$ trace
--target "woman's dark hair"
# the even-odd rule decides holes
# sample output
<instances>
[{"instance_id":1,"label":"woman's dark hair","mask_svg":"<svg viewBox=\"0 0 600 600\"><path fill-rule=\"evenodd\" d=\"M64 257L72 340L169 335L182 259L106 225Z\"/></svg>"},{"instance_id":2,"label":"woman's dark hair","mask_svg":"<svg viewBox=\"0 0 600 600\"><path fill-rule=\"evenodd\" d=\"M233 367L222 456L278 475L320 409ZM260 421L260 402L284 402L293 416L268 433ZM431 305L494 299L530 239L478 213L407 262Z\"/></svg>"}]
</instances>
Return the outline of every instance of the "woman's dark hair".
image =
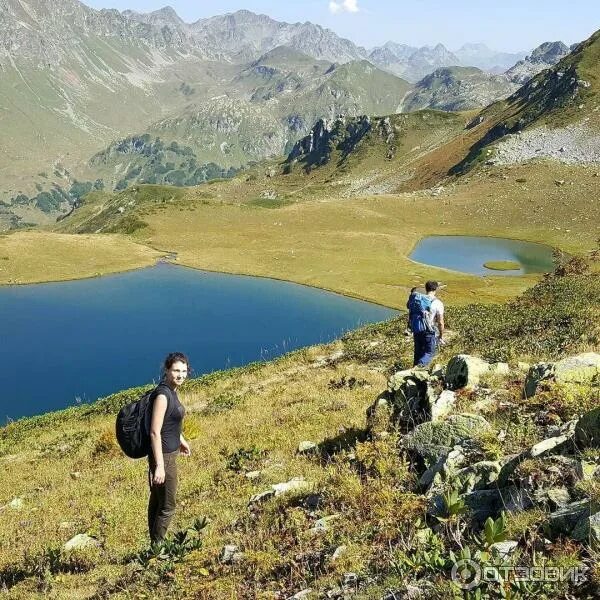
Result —
<instances>
[{"instance_id":1,"label":"woman's dark hair","mask_svg":"<svg viewBox=\"0 0 600 600\"><path fill-rule=\"evenodd\" d=\"M162 366L162 370L163 374L171 368L175 362L181 362L185 363L189 372L191 369L188 357L184 354L180 352L174 352L168 354L165 359Z\"/></svg>"}]
</instances>

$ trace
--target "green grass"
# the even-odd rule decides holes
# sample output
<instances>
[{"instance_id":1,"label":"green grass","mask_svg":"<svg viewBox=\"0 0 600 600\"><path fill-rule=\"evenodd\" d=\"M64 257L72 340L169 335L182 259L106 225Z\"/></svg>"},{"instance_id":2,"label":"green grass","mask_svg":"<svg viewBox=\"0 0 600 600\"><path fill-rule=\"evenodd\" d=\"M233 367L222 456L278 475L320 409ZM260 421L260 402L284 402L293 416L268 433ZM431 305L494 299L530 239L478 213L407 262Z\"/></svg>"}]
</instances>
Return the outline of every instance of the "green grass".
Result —
<instances>
[{"instance_id":1,"label":"green grass","mask_svg":"<svg viewBox=\"0 0 600 600\"><path fill-rule=\"evenodd\" d=\"M484 267L491 270L505 271L520 270L521 266L518 262L514 261L504 260L499 260L497 261L488 261L483 264Z\"/></svg>"},{"instance_id":2,"label":"green grass","mask_svg":"<svg viewBox=\"0 0 600 600\"><path fill-rule=\"evenodd\" d=\"M145 525L145 462L125 459L114 444L114 417L119 407L141 394L145 387L122 391L98 402L12 423L0 430L0 461L3 472L0 506L22 497L24 509L0 509L0 574L13 598L35 598L47 593L58 599L97 597L142 598L151 589L155 597L250 598L269 598L269 592L282 591L286 597L308 586L320 594L338 585L346 572L357 573L361 582L359 597L372 598L387 586L411 579L448 582L451 550L457 551L455 526L471 549L481 548L483 534L469 530L469 519L459 513L432 536L425 512L426 503L405 456L397 451L397 438L369 439L365 427L365 410L386 386L386 377L393 369L410 364L411 341L403 335L405 320L400 318L353 332L333 344L301 350L268 363L258 363L189 381L180 394L187 409L185 433L191 440L193 456L180 462L181 480L178 509L171 531L178 532L160 557L148 552ZM550 358L600 347L597 312L600 298L599 276L594 262L586 272L583 263L569 263L510 305L449 307L447 320L456 337L438 358L443 363L456 352L468 351L496 359ZM512 375L506 381L486 382L508 393L515 408L508 413L495 406L484 413L494 429L509 432L503 442L493 437L478 442L488 455L518 451L539 439L540 431L531 418L531 411L552 409L566 421L582 406L593 406L593 399L585 389L540 397L538 407L521 400L522 375ZM279 497L250 512L247 499L273 484L304 476L318 495L317 505L307 508L310 492ZM65 540L84 531L100 540L100 547L74 555L61 549ZM506 525L515 536L533 536L545 514L532 513L530 519L511 517ZM224 544L236 544L244 554L241 565L223 565L218 559ZM309 533L318 518L339 514L323 535ZM295 451L303 439L318 443L317 453L301 457ZM318 358L343 349L344 357L327 366ZM476 397L461 393L458 402L476 412ZM205 515L211 520L197 539L198 522ZM336 563L330 556L342 544L347 550ZM245 473L259 469L259 479L247 479ZM354 379L357 385L341 385Z\"/></svg>"}]
</instances>

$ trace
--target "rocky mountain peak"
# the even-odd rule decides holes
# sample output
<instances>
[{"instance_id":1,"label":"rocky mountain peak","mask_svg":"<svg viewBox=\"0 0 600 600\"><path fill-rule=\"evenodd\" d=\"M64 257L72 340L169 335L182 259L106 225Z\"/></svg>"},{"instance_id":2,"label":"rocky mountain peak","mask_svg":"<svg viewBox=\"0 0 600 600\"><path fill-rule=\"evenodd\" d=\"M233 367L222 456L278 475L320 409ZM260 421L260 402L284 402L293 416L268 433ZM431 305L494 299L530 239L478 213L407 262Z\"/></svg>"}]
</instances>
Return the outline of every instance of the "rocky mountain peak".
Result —
<instances>
[{"instance_id":1,"label":"rocky mountain peak","mask_svg":"<svg viewBox=\"0 0 600 600\"><path fill-rule=\"evenodd\" d=\"M569 47L561 41L557 41L555 42L546 42L534 49L529 58L533 62L555 63L569 53Z\"/></svg>"},{"instance_id":2,"label":"rocky mountain peak","mask_svg":"<svg viewBox=\"0 0 600 600\"><path fill-rule=\"evenodd\" d=\"M518 62L506 72L506 76L514 83L522 85L530 80L543 70L552 67L563 58L569 54L570 50L563 42L545 42L533 50L531 54L524 59Z\"/></svg>"}]
</instances>

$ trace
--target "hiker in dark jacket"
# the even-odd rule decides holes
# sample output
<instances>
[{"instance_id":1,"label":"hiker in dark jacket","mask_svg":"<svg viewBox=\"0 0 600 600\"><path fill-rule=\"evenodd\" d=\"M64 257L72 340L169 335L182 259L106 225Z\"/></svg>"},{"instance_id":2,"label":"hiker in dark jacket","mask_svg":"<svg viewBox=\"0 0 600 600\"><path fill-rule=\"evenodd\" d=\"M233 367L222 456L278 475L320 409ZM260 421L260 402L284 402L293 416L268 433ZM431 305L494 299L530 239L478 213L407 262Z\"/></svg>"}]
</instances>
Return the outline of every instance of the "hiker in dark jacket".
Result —
<instances>
[{"instance_id":1,"label":"hiker in dark jacket","mask_svg":"<svg viewBox=\"0 0 600 600\"><path fill-rule=\"evenodd\" d=\"M434 281L428 281L425 285L425 295L419 293L416 288L412 288L407 304L409 312L409 325L413 334L414 344L414 359L413 366L422 367L429 365L433 358L438 344L444 344L443 336L445 327L444 320L444 304L435 296L440 283Z\"/></svg>"},{"instance_id":2,"label":"hiker in dark jacket","mask_svg":"<svg viewBox=\"0 0 600 600\"><path fill-rule=\"evenodd\" d=\"M160 542L165 536L176 507L177 477L177 455L189 456L191 452L189 445L182 435L182 423L186 410L179 400L177 390L187 377L189 369L189 361L184 354L176 352L168 355L163 363L163 378L151 397L152 409L150 425L150 434L151 450L148 457L149 467L150 498L148 508L148 522L149 532L152 543Z\"/></svg>"}]
</instances>

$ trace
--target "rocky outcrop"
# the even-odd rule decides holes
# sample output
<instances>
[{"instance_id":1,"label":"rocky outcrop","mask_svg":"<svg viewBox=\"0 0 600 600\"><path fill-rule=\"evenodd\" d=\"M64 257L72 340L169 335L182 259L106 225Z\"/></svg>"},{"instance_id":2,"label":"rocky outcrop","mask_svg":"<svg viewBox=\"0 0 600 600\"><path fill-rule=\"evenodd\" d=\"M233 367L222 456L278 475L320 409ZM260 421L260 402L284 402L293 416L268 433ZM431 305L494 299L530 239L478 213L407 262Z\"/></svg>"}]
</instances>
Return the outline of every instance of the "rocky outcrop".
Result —
<instances>
[{"instance_id":1,"label":"rocky outcrop","mask_svg":"<svg viewBox=\"0 0 600 600\"><path fill-rule=\"evenodd\" d=\"M524 389L524 393L525 397L530 397L534 395L542 382L552 382L560 384L577 383L575 384L588 383L600 376L600 354L590 352L566 358L556 362L548 363L538 363L532 366L529 370L526 377Z\"/></svg>"},{"instance_id":2,"label":"rocky outcrop","mask_svg":"<svg viewBox=\"0 0 600 600\"><path fill-rule=\"evenodd\" d=\"M513 66L505 72L506 77L515 84L522 85L527 82L540 72L553 66L570 53L570 48L562 42L546 42L537 47L531 54L524 59L519 61Z\"/></svg>"},{"instance_id":3,"label":"rocky outcrop","mask_svg":"<svg viewBox=\"0 0 600 600\"><path fill-rule=\"evenodd\" d=\"M334 120L320 119L311 130L309 134L296 143L287 158L287 163L302 162L306 169L325 164L329 161L334 150L338 150L342 154L342 159L352 152L364 137L371 129L372 125L371 118L367 116L352 118L341 116Z\"/></svg>"},{"instance_id":4,"label":"rocky outcrop","mask_svg":"<svg viewBox=\"0 0 600 600\"><path fill-rule=\"evenodd\" d=\"M404 99L402 105L402 111L407 112L428 108L439 110L452 111L470 110L479 107L484 107L498 100L508 97L518 89L517 85L508 80L507 76L486 73L474 67L447 67L438 69L418 82L413 89Z\"/></svg>"}]
</instances>

